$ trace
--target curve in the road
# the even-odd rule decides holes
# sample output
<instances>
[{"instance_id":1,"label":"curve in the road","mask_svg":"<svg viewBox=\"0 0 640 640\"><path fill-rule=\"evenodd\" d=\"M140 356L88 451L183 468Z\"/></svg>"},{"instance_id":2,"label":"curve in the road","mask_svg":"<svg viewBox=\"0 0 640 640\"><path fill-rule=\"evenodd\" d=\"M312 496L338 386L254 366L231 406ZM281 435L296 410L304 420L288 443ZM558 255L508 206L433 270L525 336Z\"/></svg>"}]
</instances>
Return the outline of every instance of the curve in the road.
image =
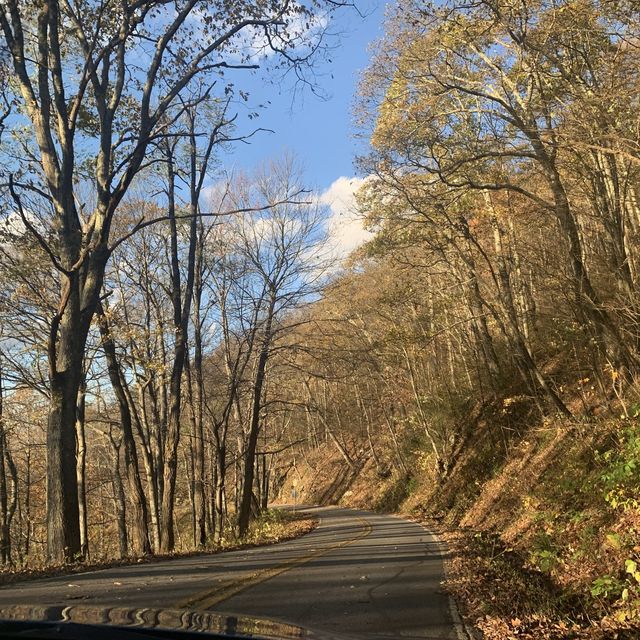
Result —
<instances>
[{"instance_id":1,"label":"curve in the road","mask_svg":"<svg viewBox=\"0 0 640 640\"><path fill-rule=\"evenodd\" d=\"M45 605L75 604L103 606L174 609L178 605L187 608L274 619L342 636L381 640L387 638L458 640L462 637L452 615L449 596L442 589L444 551L435 537L418 524L397 517L334 507L317 507L308 510L321 521L315 530L300 538L270 546L216 554L180 558L148 564L93 571L82 574L16 583L0 589L0 605L18 604Z\"/></svg>"},{"instance_id":2,"label":"curve in the road","mask_svg":"<svg viewBox=\"0 0 640 640\"><path fill-rule=\"evenodd\" d=\"M230 580L211 589L206 590L178 603L177 608L204 609L211 609L222 602L241 593L249 588L276 577L285 572L308 563L315 559L332 551L355 543L369 535L373 528L364 518L358 517L362 524L362 531L355 537L337 542L302 556L289 559L273 567L268 567L239 579Z\"/></svg>"}]
</instances>

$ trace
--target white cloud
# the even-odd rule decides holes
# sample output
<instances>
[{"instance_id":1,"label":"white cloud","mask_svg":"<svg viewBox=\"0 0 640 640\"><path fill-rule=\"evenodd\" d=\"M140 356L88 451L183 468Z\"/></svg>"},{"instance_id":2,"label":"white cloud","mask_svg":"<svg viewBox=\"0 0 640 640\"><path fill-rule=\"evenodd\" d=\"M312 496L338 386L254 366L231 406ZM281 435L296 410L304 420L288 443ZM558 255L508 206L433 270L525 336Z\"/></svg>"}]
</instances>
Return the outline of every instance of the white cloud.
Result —
<instances>
[{"instance_id":1,"label":"white cloud","mask_svg":"<svg viewBox=\"0 0 640 640\"><path fill-rule=\"evenodd\" d=\"M11 210L5 218L0 218L0 232L15 237L21 237L26 234L28 230L19 213ZM27 209L24 214L29 223L34 227L42 234L46 235L46 227L34 212Z\"/></svg>"},{"instance_id":2,"label":"white cloud","mask_svg":"<svg viewBox=\"0 0 640 640\"><path fill-rule=\"evenodd\" d=\"M202 189L200 196L200 203L203 210L211 213L216 212L221 212L227 209L232 208L232 204L229 200L229 180L218 180Z\"/></svg>"},{"instance_id":3,"label":"white cloud","mask_svg":"<svg viewBox=\"0 0 640 640\"><path fill-rule=\"evenodd\" d=\"M329 243L337 259L344 259L352 252L373 237L372 233L364 229L362 215L356 210L355 193L368 178L347 177L341 176L332 183L319 197L319 202L328 206L331 212L328 222Z\"/></svg>"},{"instance_id":4,"label":"white cloud","mask_svg":"<svg viewBox=\"0 0 640 640\"><path fill-rule=\"evenodd\" d=\"M329 16L317 14L309 16L294 14L285 17L285 27L278 33L271 33L271 44L262 27L248 27L240 31L231 41L238 59L256 61L274 56L275 52L271 45L286 51L294 57L303 57L312 51L317 45L329 23Z\"/></svg>"},{"instance_id":5,"label":"white cloud","mask_svg":"<svg viewBox=\"0 0 640 640\"><path fill-rule=\"evenodd\" d=\"M278 22L268 27L270 34L271 43L265 32L265 27L248 25L239 30L224 46L225 55L231 63L256 63L275 55L274 47L285 51L295 57L304 57L316 48L330 21L330 13L311 13L308 8L303 10L303 4L296 2L290 2L287 10L282 14L279 6L270 12L263 13L262 17L265 21L272 20ZM209 44L221 34L217 31L211 29L209 25L217 23L216 7L204 5L192 10L187 20L188 27L195 39L205 45ZM251 18L250 14L243 17Z\"/></svg>"}]
</instances>

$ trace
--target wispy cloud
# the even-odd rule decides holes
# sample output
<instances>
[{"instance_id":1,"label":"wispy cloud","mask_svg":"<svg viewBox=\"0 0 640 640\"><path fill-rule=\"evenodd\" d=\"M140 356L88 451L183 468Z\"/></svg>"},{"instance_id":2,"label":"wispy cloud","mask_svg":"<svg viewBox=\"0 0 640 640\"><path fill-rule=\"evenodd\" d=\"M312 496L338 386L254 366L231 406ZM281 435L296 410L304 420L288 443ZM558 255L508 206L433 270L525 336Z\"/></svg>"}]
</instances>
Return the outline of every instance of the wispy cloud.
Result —
<instances>
[{"instance_id":1,"label":"wispy cloud","mask_svg":"<svg viewBox=\"0 0 640 640\"><path fill-rule=\"evenodd\" d=\"M278 12L270 14L264 13L261 18L277 20L279 24L268 27L270 39L266 35L264 27L246 26L227 42L224 49L231 61L238 63L256 63L275 55L274 47L297 57L302 57L316 47L330 21L329 13L310 13L303 10L300 3L292 2L285 14L278 18ZM215 7L209 8L206 4L193 10L188 19L188 25L195 38L203 43L209 43L213 37L219 37L219 32L212 31L209 25L215 24Z\"/></svg>"},{"instance_id":2,"label":"wispy cloud","mask_svg":"<svg viewBox=\"0 0 640 640\"><path fill-rule=\"evenodd\" d=\"M233 40L233 45L238 53L238 56L249 61L258 61L269 58L275 54L274 47L287 51L290 56L302 57L315 48L329 22L328 15L304 16L297 14L284 18L285 25L277 32L271 33L271 43L265 33L263 28L250 27L242 30Z\"/></svg>"}]
</instances>

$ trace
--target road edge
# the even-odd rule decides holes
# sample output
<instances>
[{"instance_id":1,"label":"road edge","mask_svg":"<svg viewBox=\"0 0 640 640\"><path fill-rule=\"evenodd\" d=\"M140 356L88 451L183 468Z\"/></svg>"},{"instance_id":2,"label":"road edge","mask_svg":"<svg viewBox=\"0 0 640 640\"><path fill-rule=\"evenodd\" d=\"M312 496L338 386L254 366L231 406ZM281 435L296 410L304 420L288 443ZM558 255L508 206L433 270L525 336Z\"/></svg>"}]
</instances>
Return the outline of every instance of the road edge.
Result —
<instances>
[{"instance_id":1,"label":"road edge","mask_svg":"<svg viewBox=\"0 0 640 640\"><path fill-rule=\"evenodd\" d=\"M458 640L482 640L483 636L480 631L467 623L461 614L456 599L449 592L445 590L448 599L449 609L457 639ZM441 557L443 572L444 583L449 581L451 572L446 559L446 555L449 551L449 546L436 532L429 528L422 522L416 519L412 519L401 514L395 513L393 514L387 514L399 519L419 525L431 538L435 542Z\"/></svg>"}]
</instances>

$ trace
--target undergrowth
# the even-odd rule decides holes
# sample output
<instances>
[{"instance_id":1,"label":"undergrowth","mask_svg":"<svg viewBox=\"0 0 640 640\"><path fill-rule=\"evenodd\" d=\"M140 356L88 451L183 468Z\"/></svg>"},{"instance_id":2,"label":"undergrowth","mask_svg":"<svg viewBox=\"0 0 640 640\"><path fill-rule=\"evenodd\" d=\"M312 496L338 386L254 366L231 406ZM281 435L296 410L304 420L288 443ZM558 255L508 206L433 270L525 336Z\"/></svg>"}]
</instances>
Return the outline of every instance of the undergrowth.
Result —
<instances>
[{"instance_id":1,"label":"undergrowth","mask_svg":"<svg viewBox=\"0 0 640 640\"><path fill-rule=\"evenodd\" d=\"M488 639L527 638L640 638L640 420L633 418L557 426L553 429L532 429L513 449L490 479L476 484L477 495L472 508L465 509L464 524L470 528L447 534L455 554L450 588ZM474 466L485 462L486 451L482 447L458 469L470 482Z\"/></svg>"},{"instance_id":2,"label":"undergrowth","mask_svg":"<svg viewBox=\"0 0 640 640\"><path fill-rule=\"evenodd\" d=\"M32 566L28 568L18 568L6 567L0 570L0 585L41 578L75 574L83 572L116 567L159 562L176 558L219 553L253 547L278 543L299 537L313 530L319 522L302 512L295 513L276 509L270 509L260 514L253 522L247 536L241 540L229 532L223 537L219 544L210 543L203 549L185 552L178 552L141 557L129 557L116 560L79 562L74 564Z\"/></svg>"}]
</instances>

